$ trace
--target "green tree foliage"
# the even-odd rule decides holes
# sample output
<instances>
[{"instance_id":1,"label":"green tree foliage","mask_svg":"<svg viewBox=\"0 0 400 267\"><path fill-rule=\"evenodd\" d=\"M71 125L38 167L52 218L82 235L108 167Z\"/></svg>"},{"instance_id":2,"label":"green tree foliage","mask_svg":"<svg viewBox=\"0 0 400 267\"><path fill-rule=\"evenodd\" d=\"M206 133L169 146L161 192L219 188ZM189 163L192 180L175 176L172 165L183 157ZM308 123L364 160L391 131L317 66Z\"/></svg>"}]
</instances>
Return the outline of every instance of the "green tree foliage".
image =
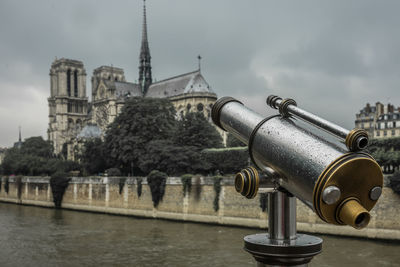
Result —
<instances>
[{"instance_id":1,"label":"green tree foliage","mask_svg":"<svg viewBox=\"0 0 400 267\"><path fill-rule=\"evenodd\" d=\"M400 137L390 138L374 139L370 140L370 143L368 147L369 151L376 160L383 168L385 172L393 172L396 168L398 171L400 164Z\"/></svg>"},{"instance_id":2,"label":"green tree foliage","mask_svg":"<svg viewBox=\"0 0 400 267\"><path fill-rule=\"evenodd\" d=\"M386 150L393 149L397 151L400 151L400 137L394 137L392 138L385 138L375 139L371 139L370 142L368 149L372 152L376 149L379 148L383 148Z\"/></svg>"},{"instance_id":3,"label":"green tree foliage","mask_svg":"<svg viewBox=\"0 0 400 267\"><path fill-rule=\"evenodd\" d=\"M147 146L150 141L161 140L167 140L172 138L175 128L176 123L175 118L175 111L170 101L166 99L144 98L131 98L125 104L121 112L110 126L106 133L106 137L105 141L106 147L106 152L109 157L110 166L119 166L128 173L133 164L135 172L144 172L140 167L141 157L147 153Z\"/></svg>"},{"instance_id":4,"label":"green tree foliage","mask_svg":"<svg viewBox=\"0 0 400 267\"><path fill-rule=\"evenodd\" d=\"M52 146L50 142L46 141L40 136L38 137L32 137L28 138L22 143L21 148L14 147L7 150L2 164L3 172L6 174L39 175L42 174L47 173L46 166L48 160L53 157L53 150Z\"/></svg>"},{"instance_id":5,"label":"green tree foliage","mask_svg":"<svg viewBox=\"0 0 400 267\"><path fill-rule=\"evenodd\" d=\"M389 185L393 190L396 193L400 195L400 171L398 171L393 174L393 175L389 177Z\"/></svg>"},{"instance_id":6,"label":"green tree foliage","mask_svg":"<svg viewBox=\"0 0 400 267\"><path fill-rule=\"evenodd\" d=\"M217 176L215 177L214 178L214 184L213 184L215 195L213 203L214 211L216 211L216 213L219 209L219 203L221 188L221 184L222 178L221 176Z\"/></svg>"},{"instance_id":7,"label":"green tree foliage","mask_svg":"<svg viewBox=\"0 0 400 267\"><path fill-rule=\"evenodd\" d=\"M191 192L192 183L192 179L193 175L189 174L185 174L181 176L181 182L183 186L183 196L186 196L186 194Z\"/></svg>"},{"instance_id":8,"label":"green tree foliage","mask_svg":"<svg viewBox=\"0 0 400 267\"><path fill-rule=\"evenodd\" d=\"M229 147L245 147L248 146L235 137L230 133L228 133L227 137L226 146Z\"/></svg>"},{"instance_id":9,"label":"green tree foliage","mask_svg":"<svg viewBox=\"0 0 400 267\"><path fill-rule=\"evenodd\" d=\"M78 163L70 161L64 161L58 158L53 155L52 145L41 137L32 137L26 139L22 144L20 149L15 147L7 150L2 164L3 172L8 175L14 174L19 175L50 175L58 171L68 172L74 170L80 170L80 166Z\"/></svg>"},{"instance_id":10,"label":"green tree foliage","mask_svg":"<svg viewBox=\"0 0 400 267\"><path fill-rule=\"evenodd\" d=\"M50 142L51 141L46 141L40 136L36 136L38 137L32 137L25 139L21 147L21 153L38 157L46 158L50 158L54 156L53 153L53 148Z\"/></svg>"},{"instance_id":11,"label":"green tree foliage","mask_svg":"<svg viewBox=\"0 0 400 267\"><path fill-rule=\"evenodd\" d=\"M107 167L105 151L104 144L100 138L90 139L86 140L82 148L82 151L80 157L80 161L84 168L88 174L96 174L104 172Z\"/></svg>"},{"instance_id":12,"label":"green tree foliage","mask_svg":"<svg viewBox=\"0 0 400 267\"><path fill-rule=\"evenodd\" d=\"M198 148L191 146L177 146L170 140L155 140L150 142L146 146L146 152L139 160L139 166L144 173L148 173L151 171L156 169L167 173L171 175L178 175L186 173L195 173L199 172L202 173L208 170L207 169L198 152Z\"/></svg>"},{"instance_id":13,"label":"green tree foliage","mask_svg":"<svg viewBox=\"0 0 400 267\"><path fill-rule=\"evenodd\" d=\"M175 137L175 144L182 146L188 146L197 148L199 152L200 150L208 148L218 148L222 147L222 139L220 135L217 131L207 120L202 113L194 112L188 112L178 123L176 132Z\"/></svg>"},{"instance_id":14,"label":"green tree foliage","mask_svg":"<svg viewBox=\"0 0 400 267\"><path fill-rule=\"evenodd\" d=\"M110 168L106 170L107 175L111 177L112 177L115 176L113 177L121 176L121 171L117 168Z\"/></svg>"},{"instance_id":15,"label":"green tree foliage","mask_svg":"<svg viewBox=\"0 0 400 267\"><path fill-rule=\"evenodd\" d=\"M137 186L137 194L138 198L140 198L142 194L142 178L138 177L136 178Z\"/></svg>"},{"instance_id":16,"label":"green tree foliage","mask_svg":"<svg viewBox=\"0 0 400 267\"><path fill-rule=\"evenodd\" d=\"M53 197L53 201L55 205L56 208L61 208L61 204L62 202L63 196L68 186L71 179L72 178L68 178L68 174L64 172L60 171L58 171L53 174L52 175L50 179L50 184L52 191Z\"/></svg>"},{"instance_id":17,"label":"green tree foliage","mask_svg":"<svg viewBox=\"0 0 400 267\"><path fill-rule=\"evenodd\" d=\"M206 165L208 165L208 171L214 172L217 170L221 171L226 174L230 174L235 173L248 166L248 162L249 156L247 147L237 147L233 148L210 149L206 149L201 152L201 156Z\"/></svg>"},{"instance_id":18,"label":"green tree foliage","mask_svg":"<svg viewBox=\"0 0 400 267\"><path fill-rule=\"evenodd\" d=\"M165 191L166 180L168 175L164 173L157 170L154 170L148 175L147 180L148 184L150 188L152 196L153 205L156 209L160 201L162 201Z\"/></svg>"}]
</instances>

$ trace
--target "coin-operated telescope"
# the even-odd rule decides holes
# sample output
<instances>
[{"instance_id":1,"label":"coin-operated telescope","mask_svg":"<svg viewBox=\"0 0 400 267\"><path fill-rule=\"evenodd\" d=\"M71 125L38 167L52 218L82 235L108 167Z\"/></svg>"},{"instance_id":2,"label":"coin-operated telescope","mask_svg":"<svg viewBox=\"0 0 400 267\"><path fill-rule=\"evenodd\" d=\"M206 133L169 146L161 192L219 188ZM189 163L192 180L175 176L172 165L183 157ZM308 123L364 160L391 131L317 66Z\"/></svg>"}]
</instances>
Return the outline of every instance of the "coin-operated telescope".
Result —
<instances>
[{"instance_id":1,"label":"coin-operated telescope","mask_svg":"<svg viewBox=\"0 0 400 267\"><path fill-rule=\"evenodd\" d=\"M369 211L373 208L382 192L383 176L381 169L372 156L362 150L368 146L368 135L364 130L354 129L350 131L299 108L293 99L285 99L275 96L269 96L266 103L271 107L278 110L280 114L265 118L246 107L236 99L229 97L224 97L217 100L212 109L212 119L215 124L248 145L251 160L257 168L249 167L238 173L235 178L235 189L247 198L254 198L259 190L270 192L268 204L269 235L262 234L245 237L245 249L253 255L260 265L265 264L290 266L307 264L313 256L321 252L322 240L316 237L296 234L296 198L298 198L313 210L325 222L338 225L349 225L357 229L366 228L370 219ZM337 138L328 138L322 134L321 129Z\"/></svg>"}]
</instances>

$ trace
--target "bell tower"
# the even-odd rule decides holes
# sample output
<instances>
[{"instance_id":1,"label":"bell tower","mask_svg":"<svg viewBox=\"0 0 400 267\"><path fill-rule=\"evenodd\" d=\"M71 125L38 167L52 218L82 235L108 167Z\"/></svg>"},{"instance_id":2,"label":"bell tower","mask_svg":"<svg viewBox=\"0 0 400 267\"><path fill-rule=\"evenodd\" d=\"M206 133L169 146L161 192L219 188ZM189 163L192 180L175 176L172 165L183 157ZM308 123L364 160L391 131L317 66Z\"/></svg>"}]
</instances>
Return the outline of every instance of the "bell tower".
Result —
<instances>
[{"instance_id":1,"label":"bell tower","mask_svg":"<svg viewBox=\"0 0 400 267\"><path fill-rule=\"evenodd\" d=\"M54 152L57 154L61 152L64 144L76 136L76 135L84 125L87 115L88 99L86 95L86 72L83 63L80 61L62 58L60 59L56 59L52 64L50 70L50 97L48 98L49 110L49 116L48 139L53 142Z\"/></svg>"}]
</instances>

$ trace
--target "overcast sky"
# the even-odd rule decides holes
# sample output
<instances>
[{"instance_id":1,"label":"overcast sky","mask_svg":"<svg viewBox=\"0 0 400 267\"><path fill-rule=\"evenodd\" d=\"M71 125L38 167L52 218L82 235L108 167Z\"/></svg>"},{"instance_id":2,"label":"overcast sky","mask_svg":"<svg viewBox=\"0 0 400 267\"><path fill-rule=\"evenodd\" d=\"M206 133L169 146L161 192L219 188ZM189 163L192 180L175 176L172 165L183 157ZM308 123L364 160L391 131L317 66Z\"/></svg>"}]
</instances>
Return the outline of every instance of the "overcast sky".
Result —
<instances>
[{"instance_id":1,"label":"overcast sky","mask_svg":"<svg viewBox=\"0 0 400 267\"><path fill-rule=\"evenodd\" d=\"M378 101L400 105L400 33L400 1L275 1L255 0L251 1L215 0L192 1L188 0L147 0L148 30L154 77L159 80L197 69L197 54L202 56L202 73L219 97L227 95L236 97L260 113L269 112L264 99L270 94L294 98L299 106L348 128L354 127L355 114L368 102L373 103ZM72 0L66 1L34 0L0 0L0 147L10 146L18 139L18 126L21 125L23 138L41 135L47 139L49 82L49 69L53 59L64 57L83 61L87 74L87 95L91 90L90 78L95 67L112 64L124 69L127 80L133 82L137 80L142 18L142 1L93 1Z\"/></svg>"}]
</instances>

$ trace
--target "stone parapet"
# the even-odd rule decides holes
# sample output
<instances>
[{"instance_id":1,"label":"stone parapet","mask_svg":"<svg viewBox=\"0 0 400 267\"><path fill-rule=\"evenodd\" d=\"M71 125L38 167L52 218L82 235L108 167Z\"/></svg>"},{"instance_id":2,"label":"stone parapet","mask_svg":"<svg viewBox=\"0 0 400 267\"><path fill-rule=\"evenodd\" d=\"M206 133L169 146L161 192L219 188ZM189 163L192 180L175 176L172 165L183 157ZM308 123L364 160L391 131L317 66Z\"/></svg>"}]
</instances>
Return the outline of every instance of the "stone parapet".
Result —
<instances>
[{"instance_id":1,"label":"stone parapet","mask_svg":"<svg viewBox=\"0 0 400 267\"><path fill-rule=\"evenodd\" d=\"M214 202L216 195L214 188L214 179L210 177L193 176L191 191L184 196L181 179L177 177L168 177L164 196L158 207L154 209L150 189L145 178L139 177L76 177L72 178L63 198L62 207L67 209L123 215L205 223L260 228L267 228L267 222L268 214L260 209L260 196L250 200L243 197L236 192L233 185L233 177L225 177L221 182L221 188L218 205L219 209L215 210ZM328 224L320 220L314 212L299 201L297 207L297 228L299 232L317 233L370 238L400 240L400 196L395 194L390 188L385 187L381 198L371 212L371 221L368 227L362 230L356 230L348 226L337 226ZM5 190L5 182L4 177L1 184L0 201L21 204L48 207L54 207L52 194L49 182L50 177L25 177L21 179L22 186L18 186L15 178L9 177L8 194ZM138 181L141 181L141 195L138 197Z\"/></svg>"}]
</instances>

